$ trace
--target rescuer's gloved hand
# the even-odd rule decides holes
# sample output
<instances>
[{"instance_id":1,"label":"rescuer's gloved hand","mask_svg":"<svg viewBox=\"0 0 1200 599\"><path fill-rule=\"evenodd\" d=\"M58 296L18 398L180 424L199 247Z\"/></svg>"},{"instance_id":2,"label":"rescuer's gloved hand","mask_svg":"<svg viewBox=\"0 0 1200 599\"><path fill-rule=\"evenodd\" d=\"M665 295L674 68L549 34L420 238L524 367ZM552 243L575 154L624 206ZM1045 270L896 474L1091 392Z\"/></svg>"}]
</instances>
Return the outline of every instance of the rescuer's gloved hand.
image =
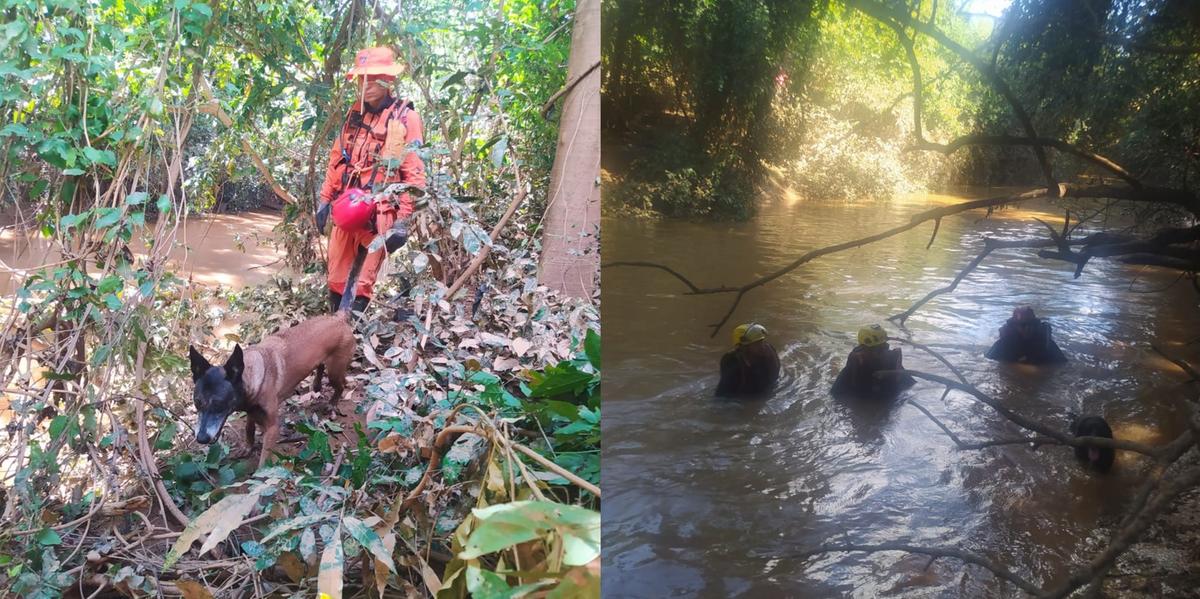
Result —
<instances>
[{"instance_id":1,"label":"rescuer's gloved hand","mask_svg":"<svg viewBox=\"0 0 1200 599\"><path fill-rule=\"evenodd\" d=\"M316 213L316 222L319 234L324 235L325 233L327 223L331 208L331 203L322 203Z\"/></svg>"},{"instance_id":2,"label":"rescuer's gloved hand","mask_svg":"<svg viewBox=\"0 0 1200 599\"><path fill-rule=\"evenodd\" d=\"M388 231L385 240L388 256L405 244L409 235L407 221L398 219Z\"/></svg>"}]
</instances>

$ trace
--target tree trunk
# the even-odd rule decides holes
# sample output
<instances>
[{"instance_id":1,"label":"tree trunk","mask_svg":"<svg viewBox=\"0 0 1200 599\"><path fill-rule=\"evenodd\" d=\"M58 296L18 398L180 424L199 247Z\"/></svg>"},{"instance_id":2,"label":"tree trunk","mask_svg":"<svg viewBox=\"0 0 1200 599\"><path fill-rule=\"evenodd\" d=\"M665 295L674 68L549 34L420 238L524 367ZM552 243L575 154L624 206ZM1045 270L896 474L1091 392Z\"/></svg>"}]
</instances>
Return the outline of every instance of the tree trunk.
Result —
<instances>
[{"instance_id":1,"label":"tree trunk","mask_svg":"<svg viewBox=\"0 0 1200 599\"><path fill-rule=\"evenodd\" d=\"M560 121L556 157L551 173L539 271L540 282L569 296L590 298L597 283L599 267L600 190L599 185L600 147L600 71L591 67L600 62L600 0L580 0L577 5L568 67L567 86L575 85L565 93Z\"/></svg>"}]
</instances>

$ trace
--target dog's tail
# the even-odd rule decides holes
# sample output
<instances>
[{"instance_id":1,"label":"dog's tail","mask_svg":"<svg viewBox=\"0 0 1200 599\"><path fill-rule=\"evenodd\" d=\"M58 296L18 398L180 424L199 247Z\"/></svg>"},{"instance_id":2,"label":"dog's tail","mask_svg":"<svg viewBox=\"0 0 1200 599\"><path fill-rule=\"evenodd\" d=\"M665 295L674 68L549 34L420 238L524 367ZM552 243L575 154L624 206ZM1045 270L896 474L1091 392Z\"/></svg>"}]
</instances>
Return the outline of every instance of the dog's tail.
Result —
<instances>
[{"instance_id":1,"label":"dog's tail","mask_svg":"<svg viewBox=\"0 0 1200 599\"><path fill-rule=\"evenodd\" d=\"M357 249L357 253L351 266L340 302L338 308L338 314L350 314L352 305L355 297L355 292L359 275L368 253L367 248L359 245Z\"/></svg>"}]
</instances>

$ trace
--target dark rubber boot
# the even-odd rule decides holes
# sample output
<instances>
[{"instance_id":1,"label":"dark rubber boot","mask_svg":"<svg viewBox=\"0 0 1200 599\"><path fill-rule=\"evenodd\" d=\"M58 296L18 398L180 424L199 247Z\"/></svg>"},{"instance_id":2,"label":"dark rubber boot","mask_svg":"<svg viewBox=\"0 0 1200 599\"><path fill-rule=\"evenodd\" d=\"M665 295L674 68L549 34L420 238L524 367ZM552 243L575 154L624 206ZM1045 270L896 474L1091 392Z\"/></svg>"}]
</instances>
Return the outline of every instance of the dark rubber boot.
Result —
<instances>
[{"instance_id":1,"label":"dark rubber boot","mask_svg":"<svg viewBox=\"0 0 1200 599\"><path fill-rule=\"evenodd\" d=\"M352 305L352 310L356 313L363 314L370 303L370 298L365 296L356 296Z\"/></svg>"},{"instance_id":2,"label":"dark rubber boot","mask_svg":"<svg viewBox=\"0 0 1200 599\"><path fill-rule=\"evenodd\" d=\"M335 313L337 312L342 298L342 294L329 290L330 313Z\"/></svg>"}]
</instances>

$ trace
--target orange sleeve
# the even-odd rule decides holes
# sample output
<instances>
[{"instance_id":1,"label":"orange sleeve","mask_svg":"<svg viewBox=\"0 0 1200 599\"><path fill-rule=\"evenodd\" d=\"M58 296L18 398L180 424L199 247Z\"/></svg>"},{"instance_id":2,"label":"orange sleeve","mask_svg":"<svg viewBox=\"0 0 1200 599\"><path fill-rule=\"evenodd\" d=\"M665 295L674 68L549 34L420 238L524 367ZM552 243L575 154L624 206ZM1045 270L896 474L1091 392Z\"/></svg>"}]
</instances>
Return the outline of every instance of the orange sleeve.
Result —
<instances>
[{"instance_id":1,"label":"orange sleeve","mask_svg":"<svg viewBox=\"0 0 1200 599\"><path fill-rule=\"evenodd\" d=\"M322 204L331 202L341 190L342 177L345 167L341 162L342 140L342 133L339 129L339 131L329 155L325 177L321 188L319 197Z\"/></svg>"}]
</instances>

